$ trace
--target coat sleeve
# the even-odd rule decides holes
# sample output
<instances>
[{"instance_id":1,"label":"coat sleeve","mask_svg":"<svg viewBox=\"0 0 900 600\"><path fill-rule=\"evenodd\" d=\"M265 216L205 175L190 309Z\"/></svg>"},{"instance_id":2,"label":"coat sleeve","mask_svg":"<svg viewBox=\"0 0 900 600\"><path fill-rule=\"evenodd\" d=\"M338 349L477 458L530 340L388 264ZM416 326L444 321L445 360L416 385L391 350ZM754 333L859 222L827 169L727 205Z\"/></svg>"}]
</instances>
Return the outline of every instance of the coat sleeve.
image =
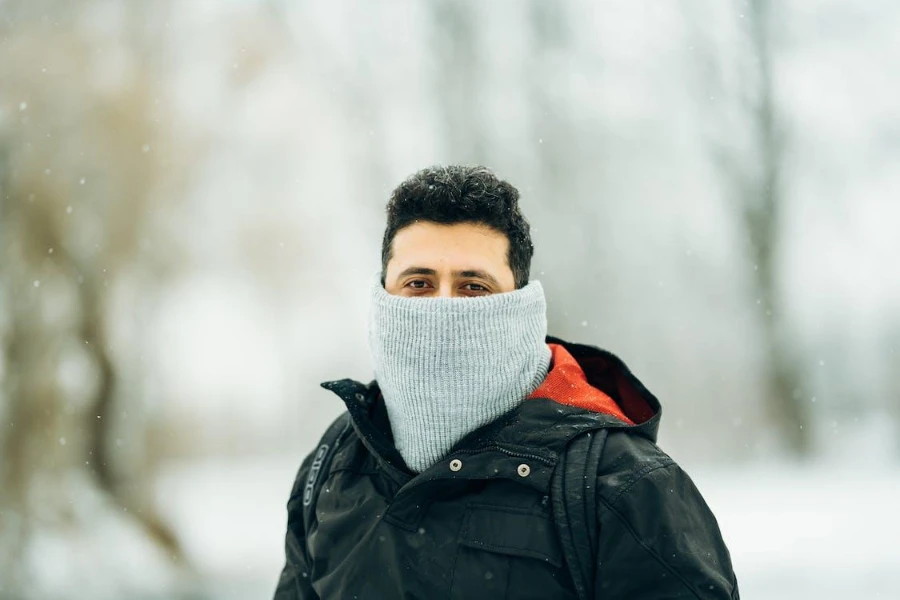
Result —
<instances>
[{"instance_id":1,"label":"coat sleeve","mask_svg":"<svg viewBox=\"0 0 900 600\"><path fill-rule=\"evenodd\" d=\"M649 465L612 494L600 495L598 505L599 541L595 588L597 598L652 598L656 600L695 599L738 600L739 593L728 550L723 540L716 519L689 476L674 463L669 461L661 464Z\"/></svg>"},{"instance_id":2,"label":"coat sleeve","mask_svg":"<svg viewBox=\"0 0 900 600\"><path fill-rule=\"evenodd\" d=\"M303 511L303 492L306 480L313 458L312 453L302 463L296 477L287 506L288 515L285 542L285 563L280 576L274 596L274 600L319 600L311 585L308 551L306 544L306 535Z\"/></svg>"}]
</instances>

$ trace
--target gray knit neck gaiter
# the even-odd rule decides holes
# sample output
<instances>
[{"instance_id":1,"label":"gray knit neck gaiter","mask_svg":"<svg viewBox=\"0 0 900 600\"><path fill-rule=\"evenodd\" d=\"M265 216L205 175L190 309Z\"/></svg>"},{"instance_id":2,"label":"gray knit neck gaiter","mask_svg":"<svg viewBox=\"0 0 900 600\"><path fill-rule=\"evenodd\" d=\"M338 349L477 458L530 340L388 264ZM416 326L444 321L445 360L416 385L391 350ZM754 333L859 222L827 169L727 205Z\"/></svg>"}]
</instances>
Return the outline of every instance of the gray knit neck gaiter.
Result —
<instances>
[{"instance_id":1,"label":"gray knit neck gaiter","mask_svg":"<svg viewBox=\"0 0 900 600\"><path fill-rule=\"evenodd\" d=\"M545 296L540 282L533 281L523 288L511 292L470 298L413 298L390 295L378 281L373 284L369 326L369 341L376 378L383 395L396 447L409 467L416 472L422 472L446 456L452 447L467 434L489 423L515 407L542 383L548 372L551 352L545 341L547 329Z\"/></svg>"}]
</instances>

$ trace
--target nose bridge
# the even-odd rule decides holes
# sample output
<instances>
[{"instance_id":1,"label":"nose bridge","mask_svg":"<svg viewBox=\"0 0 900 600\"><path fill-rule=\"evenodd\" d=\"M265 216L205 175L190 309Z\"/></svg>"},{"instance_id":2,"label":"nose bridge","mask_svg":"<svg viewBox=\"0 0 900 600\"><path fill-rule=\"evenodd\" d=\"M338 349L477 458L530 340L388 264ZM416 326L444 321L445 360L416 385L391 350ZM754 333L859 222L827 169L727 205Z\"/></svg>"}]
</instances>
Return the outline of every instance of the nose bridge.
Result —
<instances>
[{"instance_id":1,"label":"nose bridge","mask_svg":"<svg viewBox=\"0 0 900 600\"><path fill-rule=\"evenodd\" d=\"M449 298L454 296L454 287L452 277L447 274L441 274L439 277L437 284L438 284L437 296Z\"/></svg>"}]
</instances>

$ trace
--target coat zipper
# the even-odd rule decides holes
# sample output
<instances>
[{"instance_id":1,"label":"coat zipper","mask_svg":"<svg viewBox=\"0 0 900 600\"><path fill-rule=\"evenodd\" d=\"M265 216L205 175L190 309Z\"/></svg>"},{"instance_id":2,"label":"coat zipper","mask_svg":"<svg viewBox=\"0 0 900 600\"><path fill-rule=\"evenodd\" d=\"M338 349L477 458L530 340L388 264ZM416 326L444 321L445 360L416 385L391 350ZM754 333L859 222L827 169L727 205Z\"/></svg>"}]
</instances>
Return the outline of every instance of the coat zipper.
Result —
<instances>
[{"instance_id":1,"label":"coat zipper","mask_svg":"<svg viewBox=\"0 0 900 600\"><path fill-rule=\"evenodd\" d=\"M512 457L532 459L543 463L549 466L553 466L556 462L551 459L533 454L510 451L497 445L490 445L472 449L465 449L459 450L453 453L455 455L460 454L469 455L479 453L488 450L495 450Z\"/></svg>"}]
</instances>

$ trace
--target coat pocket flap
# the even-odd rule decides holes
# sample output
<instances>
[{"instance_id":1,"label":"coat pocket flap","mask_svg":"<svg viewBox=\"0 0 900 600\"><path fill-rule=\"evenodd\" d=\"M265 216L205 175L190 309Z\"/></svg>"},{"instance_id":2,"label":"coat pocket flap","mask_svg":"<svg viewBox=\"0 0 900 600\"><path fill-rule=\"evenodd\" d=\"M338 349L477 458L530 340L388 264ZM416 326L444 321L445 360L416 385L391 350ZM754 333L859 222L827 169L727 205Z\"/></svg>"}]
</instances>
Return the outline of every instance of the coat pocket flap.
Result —
<instances>
[{"instance_id":1,"label":"coat pocket flap","mask_svg":"<svg viewBox=\"0 0 900 600\"><path fill-rule=\"evenodd\" d=\"M554 523L549 516L524 509L482 505L469 505L460 537L460 545L494 553L532 558L545 561L559 568L563 564L561 548Z\"/></svg>"}]
</instances>

